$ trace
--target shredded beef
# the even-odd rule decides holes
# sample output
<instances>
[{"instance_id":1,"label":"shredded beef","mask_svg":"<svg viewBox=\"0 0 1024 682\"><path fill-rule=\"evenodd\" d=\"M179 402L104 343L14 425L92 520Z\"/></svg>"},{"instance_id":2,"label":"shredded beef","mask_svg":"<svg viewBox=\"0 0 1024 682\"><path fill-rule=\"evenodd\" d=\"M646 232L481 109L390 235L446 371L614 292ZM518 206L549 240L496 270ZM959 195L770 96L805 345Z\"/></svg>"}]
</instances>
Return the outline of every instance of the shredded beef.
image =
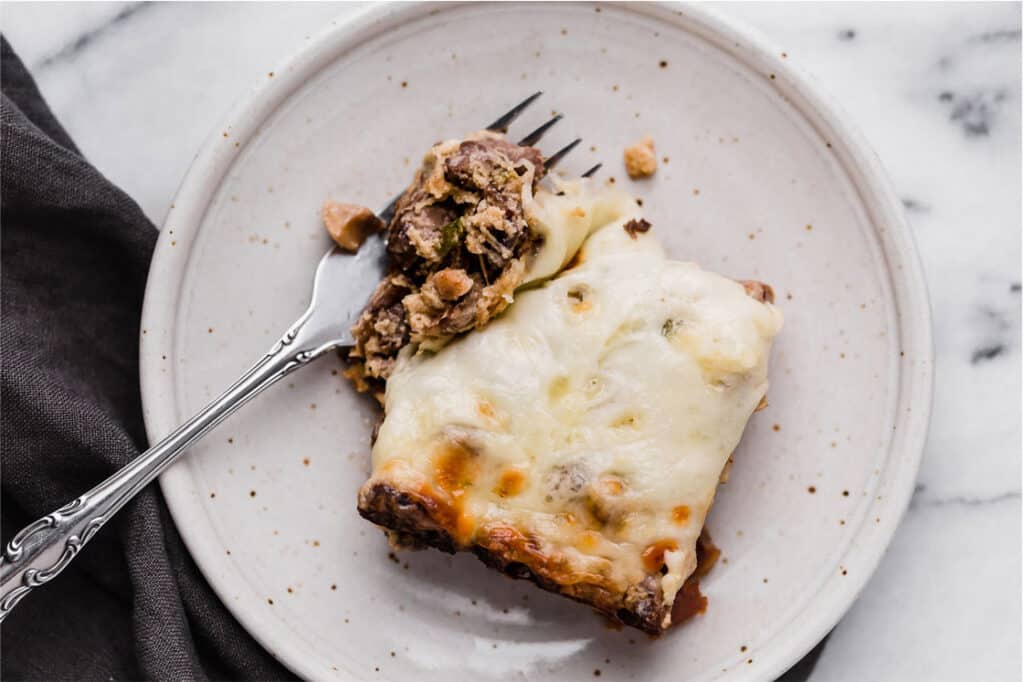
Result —
<instances>
[{"instance_id":1,"label":"shredded beef","mask_svg":"<svg viewBox=\"0 0 1024 682\"><path fill-rule=\"evenodd\" d=\"M538 238L530 229L523 208L523 193L532 193L544 172L543 157L537 148L517 146L495 133L479 132L463 140L438 143L427 154L410 187L405 191L387 228L387 247L392 271L378 287L353 329L356 345L349 354L358 386L379 389L393 368L398 351L408 343L441 343L458 334L483 326L507 306L526 269L525 257L536 249Z\"/></svg>"}]
</instances>

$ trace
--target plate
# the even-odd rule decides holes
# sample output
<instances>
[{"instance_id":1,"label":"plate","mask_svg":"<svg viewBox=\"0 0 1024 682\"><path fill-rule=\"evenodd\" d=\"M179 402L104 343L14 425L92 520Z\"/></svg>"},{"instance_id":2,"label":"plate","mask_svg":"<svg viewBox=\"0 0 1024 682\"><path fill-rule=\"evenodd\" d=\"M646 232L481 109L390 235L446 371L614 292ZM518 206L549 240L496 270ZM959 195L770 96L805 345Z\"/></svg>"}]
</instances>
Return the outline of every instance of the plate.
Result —
<instances>
[{"instance_id":1,"label":"plate","mask_svg":"<svg viewBox=\"0 0 1024 682\"><path fill-rule=\"evenodd\" d=\"M148 435L154 442L218 394L267 348L308 303L313 266L328 245L317 215L325 197L381 206L408 181L420 156L433 142L475 130L536 89L547 93L513 131L528 131L556 109L567 116L542 145L550 151L578 134L587 141L564 165L571 174L603 160L605 180L640 195L657 233L673 254L734 277L772 282L787 324L774 349L769 408L753 418L708 522L724 556L702 586L711 601L707 613L654 641L637 632L612 630L586 608L490 572L470 556L429 552L390 554L383 535L355 513L356 491L366 475L374 408L345 385L336 356L324 359L274 387L210 434L160 479L168 505L191 553L225 604L267 649L298 674L311 679L528 679L768 680L794 663L834 626L872 574L909 500L929 415L932 367L928 302L910 234L873 153L780 51L702 9L675 6L570 4L394 5L379 6L327 29L278 69L214 132L188 173L162 230L146 293L141 350L142 386ZM662 165L653 180L631 183L622 171L622 148L647 133L655 139Z\"/></svg>"}]
</instances>

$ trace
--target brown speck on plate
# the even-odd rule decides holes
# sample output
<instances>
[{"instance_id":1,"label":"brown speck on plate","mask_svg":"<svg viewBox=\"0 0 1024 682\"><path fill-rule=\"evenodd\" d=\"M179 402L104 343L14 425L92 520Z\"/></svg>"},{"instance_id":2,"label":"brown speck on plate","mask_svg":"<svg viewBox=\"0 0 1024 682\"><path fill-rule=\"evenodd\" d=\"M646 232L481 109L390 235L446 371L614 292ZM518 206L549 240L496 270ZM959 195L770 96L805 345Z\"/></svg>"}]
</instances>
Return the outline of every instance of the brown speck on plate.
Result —
<instances>
[{"instance_id":1,"label":"brown speck on plate","mask_svg":"<svg viewBox=\"0 0 1024 682\"><path fill-rule=\"evenodd\" d=\"M250 490L249 495L251 497L255 497L256 495L256 491L254 490Z\"/></svg>"},{"instance_id":2,"label":"brown speck on plate","mask_svg":"<svg viewBox=\"0 0 1024 682\"><path fill-rule=\"evenodd\" d=\"M212 334L214 331L215 330L211 327L209 328L208 329L208 333Z\"/></svg>"},{"instance_id":3,"label":"brown speck on plate","mask_svg":"<svg viewBox=\"0 0 1024 682\"><path fill-rule=\"evenodd\" d=\"M781 426L778 424L773 424L772 429L773 431L778 432L781 430Z\"/></svg>"},{"instance_id":4,"label":"brown speck on plate","mask_svg":"<svg viewBox=\"0 0 1024 682\"><path fill-rule=\"evenodd\" d=\"M784 59L788 58L788 54L786 52L782 52L780 56Z\"/></svg>"},{"instance_id":5,"label":"brown speck on plate","mask_svg":"<svg viewBox=\"0 0 1024 682\"><path fill-rule=\"evenodd\" d=\"M637 235L648 232L651 227L651 222L641 218L639 219L632 219L626 222L623 226L625 232L629 235L631 239L637 239Z\"/></svg>"},{"instance_id":6,"label":"brown speck on plate","mask_svg":"<svg viewBox=\"0 0 1024 682\"><path fill-rule=\"evenodd\" d=\"M275 74L273 73L275 72L271 71L267 73L269 78L273 78Z\"/></svg>"},{"instance_id":7,"label":"brown speck on plate","mask_svg":"<svg viewBox=\"0 0 1024 682\"><path fill-rule=\"evenodd\" d=\"M692 193L695 197L696 196L700 195L700 189L696 188L695 187L692 191Z\"/></svg>"},{"instance_id":8,"label":"brown speck on plate","mask_svg":"<svg viewBox=\"0 0 1024 682\"><path fill-rule=\"evenodd\" d=\"M668 60L661 60L659 63L659 67L663 69L667 68L668 64Z\"/></svg>"},{"instance_id":9,"label":"brown speck on plate","mask_svg":"<svg viewBox=\"0 0 1024 682\"><path fill-rule=\"evenodd\" d=\"M302 461L303 465L308 467L310 465L310 461L311 461L309 457L305 457Z\"/></svg>"},{"instance_id":10,"label":"brown speck on plate","mask_svg":"<svg viewBox=\"0 0 1024 682\"><path fill-rule=\"evenodd\" d=\"M811 231L813 230L813 226L812 224L808 224L805 226L805 230L807 231Z\"/></svg>"},{"instance_id":11,"label":"brown speck on plate","mask_svg":"<svg viewBox=\"0 0 1024 682\"><path fill-rule=\"evenodd\" d=\"M214 492L210 492L209 495L210 498L212 499L216 497L216 493Z\"/></svg>"},{"instance_id":12,"label":"brown speck on plate","mask_svg":"<svg viewBox=\"0 0 1024 682\"><path fill-rule=\"evenodd\" d=\"M597 677L601 676L601 674L602 674L600 669L595 669L593 673L594 676Z\"/></svg>"},{"instance_id":13,"label":"brown speck on plate","mask_svg":"<svg viewBox=\"0 0 1024 682\"><path fill-rule=\"evenodd\" d=\"M332 591L336 591L337 590L337 586L336 584L332 584L330 587L330 588Z\"/></svg>"},{"instance_id":14,"label":"brown speck on plate","mask_svg":"<svg viewBox=\"0 0 1024 682\"><path fill-rule=\"evenodd\" d=\"M847 490L843 490L842 492L842 496L847 497L849 496L849 491Z\"/></svg>"},{"instance_id":15,"label":"brown speck on plate","mask_svg":"<svg viewBox=\"0 0 1024 682\"><path fill-rule=\"evenodd\" d=\"M273 599L268 597L267 599L267 603L270 605L273 605L274 603Z\"/></svg>"},{"instance_id":16,"label":"brown speck on plate","mask_svg":"<svg viewBox=\"0 0 1024 682\"><path fill-rule=\"evenodd\" d=\"M740 652L742 653L747 651L747 647L746 645L742 645L740 648Z\"/></svg>"},{"instance_id":17,"label":"brown speck on plate","mask_svg":"<svg viewBox=\"0 0 1024 682\"><path fill-rule=\"evenodd\" d=\"M562 28L560 32L564 36L568 34L568 30L566 28Z\"/></svg>"},{"instance_id":18,"label":"brown speck on plate","mask_svg":"<svg viewBox=\"0 0 1024 682\"><path fill-rule=\"evenodd\" d=\"M404 80L401 83L401 87L403 88L407 88L408 86L408 82Z\"/></svg>"},{"instance_id":19,"label":"brown speck on plate","mask_svg":"<svg viewBox=\"0 0 1024 682\"><path fill-rule=\"evenodd\" d=\"M816 493L816 487L814 486L809 486L807 489L807 491L811 494L812 494Z\"/></svg>"},{"instance_id":20,"label":"brown speck on plate","mask_svg":"<svg viewBox=\"0 0 1024 682\"><path fill-rule=\"evenodd\" d=\"M776 79L776 75L773 73L769 75L769 76L771 80L775 80Z\"/></svg>"}]
</instances>

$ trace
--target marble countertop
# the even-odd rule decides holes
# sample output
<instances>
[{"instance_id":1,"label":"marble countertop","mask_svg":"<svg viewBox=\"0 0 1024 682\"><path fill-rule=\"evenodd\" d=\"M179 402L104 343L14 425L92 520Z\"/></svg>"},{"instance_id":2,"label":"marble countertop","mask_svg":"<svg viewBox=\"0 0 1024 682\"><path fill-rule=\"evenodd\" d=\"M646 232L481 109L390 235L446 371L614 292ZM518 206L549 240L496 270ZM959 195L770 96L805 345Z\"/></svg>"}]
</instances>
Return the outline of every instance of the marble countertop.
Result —
<instances>
[{"instance_id":1,"label":"marble countertop","mask_svg":"<svg viewBox=\"0 0 1024 682\"><path fill-rule=\"evenodd\" d=\"M1020 680L1021 671L1021 5L1013 3L930 4L729 4L717 5L718 11L756 28L781 47L845 108L878 152L904 204L919 247L932 299L937 363L933 419L916 493L900 530L867 589L833 633L816 664L810 680ZM0 27L36 77L44 96L88 159L138 201L148 216L159 225L185 172L207 134L251 85L327 20L354 11L360 4L308 3L227 4L223 3L4 4Z\"/></svg>"}]
</instances>

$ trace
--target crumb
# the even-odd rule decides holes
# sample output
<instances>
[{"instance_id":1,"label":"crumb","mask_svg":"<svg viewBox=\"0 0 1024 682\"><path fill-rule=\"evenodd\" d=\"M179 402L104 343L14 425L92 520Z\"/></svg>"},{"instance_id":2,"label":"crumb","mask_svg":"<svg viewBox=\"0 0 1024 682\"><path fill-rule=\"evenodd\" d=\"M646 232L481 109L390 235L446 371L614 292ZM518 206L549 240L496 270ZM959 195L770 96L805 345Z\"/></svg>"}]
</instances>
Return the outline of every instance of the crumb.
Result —
<instances>
[{"instance_id":1,"label":"crumb","mask_svg":"<svg viewBox=\"0 0 1024 682\"><path fill-rule=\"evenodd\" d=\"M655 173L657 168L657 158L654 151L654 141L650 136L646 136L640 141L624 150L624 158L627 174L634 179L649 177Z\"/></svg>"},{"instance_id":2,"label":"crumb","mask_svg":"<svg viewBox=\"0 0 1024 682\"><path fill-rule=\"evenodd\" d=\"M623 227L627 234L634 240L637 238L637 234L648 232L651 227L651 223L643 218L639 219L633 219L625 223Z\"/></svg>"},{"instance_id":3,"label":"crumb","mask_svg":"<svg viewBox=\"0 0 1024 682\"><path fill-rule=\"evenodd\" d=\"M383 222L370 209L358 205L327 201L322 207L322 218L324 226L331 237L341 248L354 253L370 235L385 228Z\"/></svg>"}]
</instances>

